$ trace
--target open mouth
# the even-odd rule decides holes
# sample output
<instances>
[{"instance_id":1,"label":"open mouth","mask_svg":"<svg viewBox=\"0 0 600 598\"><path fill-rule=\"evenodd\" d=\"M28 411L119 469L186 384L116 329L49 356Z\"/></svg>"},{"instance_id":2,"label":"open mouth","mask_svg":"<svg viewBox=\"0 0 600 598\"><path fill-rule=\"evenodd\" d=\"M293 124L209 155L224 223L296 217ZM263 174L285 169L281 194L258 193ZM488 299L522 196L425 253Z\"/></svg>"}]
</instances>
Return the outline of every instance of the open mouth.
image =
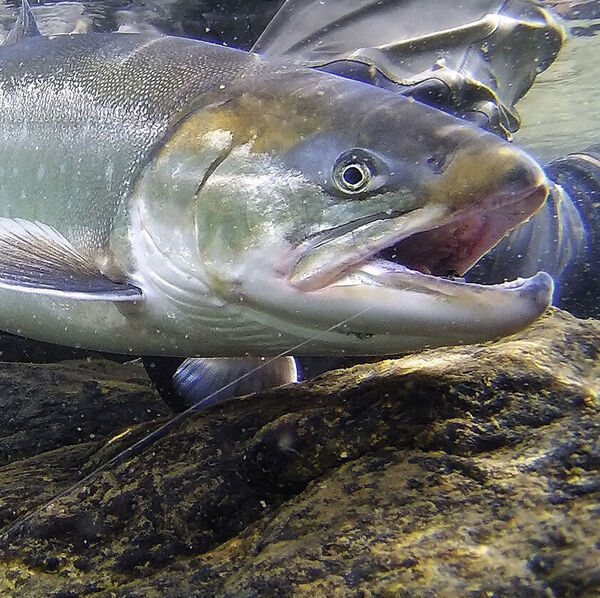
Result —
<instances>
[{"instance_id":1,"label":"open mouth","mask_svg":"<svg viewBox=\"0 0 600 598\"><path fill-rule=\"evenodd\" d=\"M323 239L316 238L305 248L292 276L292 285L305 291L314 291L331 286L365 284L376 284L388 286L405 286L408 276L414 275L412 282L438 292L441 283L467 285L461 278L479 259L493 248L508 232L527 219L542 205L547 193L546 184L537 184L519 193L507 193L481 201L473 201L467 206L449 215L442 206L430 205L405 214L358 224L350 230L345 226L336 237L330 230L323 234ZM516 283L505 283L494 287L516 288Z\"/></svg>"},{"instance_id":2,"label":"open mouth","mask_svg":"<svg viewBox=\"0 0 600 598\"><path fill-rule=\"evenodd\" d=\"M454 278L463 275L497 244L507 233L530 216L544 201L547 190L544 185L539 185L517 203L507 205L503 201L494 209L484 209L479 205L472 206L446 224L436 228L416 233L381 251L377 257L412 270L438 277L447 277Z\"/></svg>"}]
</instances>

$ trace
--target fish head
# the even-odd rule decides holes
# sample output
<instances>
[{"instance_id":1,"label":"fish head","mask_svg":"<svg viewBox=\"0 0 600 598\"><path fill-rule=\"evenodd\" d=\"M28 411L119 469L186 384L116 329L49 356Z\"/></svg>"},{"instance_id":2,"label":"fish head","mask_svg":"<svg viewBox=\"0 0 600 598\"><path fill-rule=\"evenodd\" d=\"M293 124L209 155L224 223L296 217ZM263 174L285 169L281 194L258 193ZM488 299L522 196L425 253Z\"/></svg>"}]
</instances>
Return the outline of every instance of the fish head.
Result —
<instances>
[{"instance_id":1,"label":"fish head","mask_svg":"<svg viewBox=\"0 0 600 598\"><path fill-rule=\"evenodd\" d=\"M273 342L273 351L302 342L296 354L390 354L427 347L481 341L518 331L539 316L551 301L552 281L546 274L498 285L476 285L457 279L513 228L537 212L549 192L543 171L525 152L475 126L397 94L317 71L283 68L271 75L245 81L209 106L193 112L173 130L152 167L173 181L173 170L185 178L185 220L193 223L195 256L201 276L226 305L234 305L268 334L290 342ZM269 347L256 347L258 354L269 354ZM169 231L184 225L170 223Z\"/></svg>"}]
</instances>

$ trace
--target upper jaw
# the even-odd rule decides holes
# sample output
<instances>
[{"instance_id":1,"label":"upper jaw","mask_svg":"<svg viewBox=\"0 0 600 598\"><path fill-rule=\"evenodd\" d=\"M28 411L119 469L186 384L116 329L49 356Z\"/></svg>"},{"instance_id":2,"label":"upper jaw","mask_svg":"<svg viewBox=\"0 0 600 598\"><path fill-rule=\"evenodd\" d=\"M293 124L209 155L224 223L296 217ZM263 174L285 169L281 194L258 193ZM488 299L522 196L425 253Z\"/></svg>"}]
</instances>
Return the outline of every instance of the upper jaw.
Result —
<instances>
[{"instance_id":1,"label":"upper jaw","mask_svg":"<svg viewBox=\"0 0 600 598\"><path fill-rule=\"evenodd\" d=\"M368 220L362 219L356 222L356 226L347 226L324 231L312 237L295 250L296 262L289 277L290 284L301 291L314 291L330 285L358 266L368 261L380 252L397 242L416 233L430 229L433 222L442 222L445 210L441 205L428 205L399 216L378 217Z\"/></svg>"}]
</instances>

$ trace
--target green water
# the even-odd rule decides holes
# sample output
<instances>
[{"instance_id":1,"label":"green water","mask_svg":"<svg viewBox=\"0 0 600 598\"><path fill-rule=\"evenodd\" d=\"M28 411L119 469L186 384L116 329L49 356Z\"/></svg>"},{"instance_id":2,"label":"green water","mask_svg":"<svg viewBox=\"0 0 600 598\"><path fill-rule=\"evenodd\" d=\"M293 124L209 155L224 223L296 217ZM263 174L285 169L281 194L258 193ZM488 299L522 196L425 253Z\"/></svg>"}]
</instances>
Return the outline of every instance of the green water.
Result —
<instances>
[{"instance_id":1,"label":"green water","mask_svg":"<svg viewBox=\"0 0 600 598\"><path fill-rule=\"evenodd\" d=\"M529 150L543 162L570 152L581 150L593 143L600 143L600 102L598 81L600 80L600 33L592 37L569 37L558 58L550 68L539 76L531 90L517 106L523 122L522 128L515 136L515 142Z\"/></svg>"}]
</instances>

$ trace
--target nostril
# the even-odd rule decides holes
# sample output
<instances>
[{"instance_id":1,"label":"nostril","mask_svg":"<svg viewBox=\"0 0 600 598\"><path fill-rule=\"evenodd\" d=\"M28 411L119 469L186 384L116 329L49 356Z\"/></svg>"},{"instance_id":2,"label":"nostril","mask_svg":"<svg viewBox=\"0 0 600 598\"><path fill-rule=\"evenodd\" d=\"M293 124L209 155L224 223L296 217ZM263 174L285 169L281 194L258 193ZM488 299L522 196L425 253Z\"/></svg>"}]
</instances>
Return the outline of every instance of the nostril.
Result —
<instances>
[{"instance_id":1,"label":"nostril","mask_svg":"<svg viewBox=\"0 0 600 598\"><path fill-rule=\"evenodd\" d=\"M539 174L537 170L528 165L519 163L511 167L504 177L506 183L517 184L528 186L531 186L539 184Z\"/></svg>"},{"instance_id":2,"label":"nostril","mask_svg":"<svg viewBox=\"0 0 600 598\"><path fill-rule=\"evenodd\" d=\"M438 174L443 173L446 162L447 154L440 152L438 152L429 157L427 161L428 166L432 169L434 173Z\"/></svg>"}]
</instances>

